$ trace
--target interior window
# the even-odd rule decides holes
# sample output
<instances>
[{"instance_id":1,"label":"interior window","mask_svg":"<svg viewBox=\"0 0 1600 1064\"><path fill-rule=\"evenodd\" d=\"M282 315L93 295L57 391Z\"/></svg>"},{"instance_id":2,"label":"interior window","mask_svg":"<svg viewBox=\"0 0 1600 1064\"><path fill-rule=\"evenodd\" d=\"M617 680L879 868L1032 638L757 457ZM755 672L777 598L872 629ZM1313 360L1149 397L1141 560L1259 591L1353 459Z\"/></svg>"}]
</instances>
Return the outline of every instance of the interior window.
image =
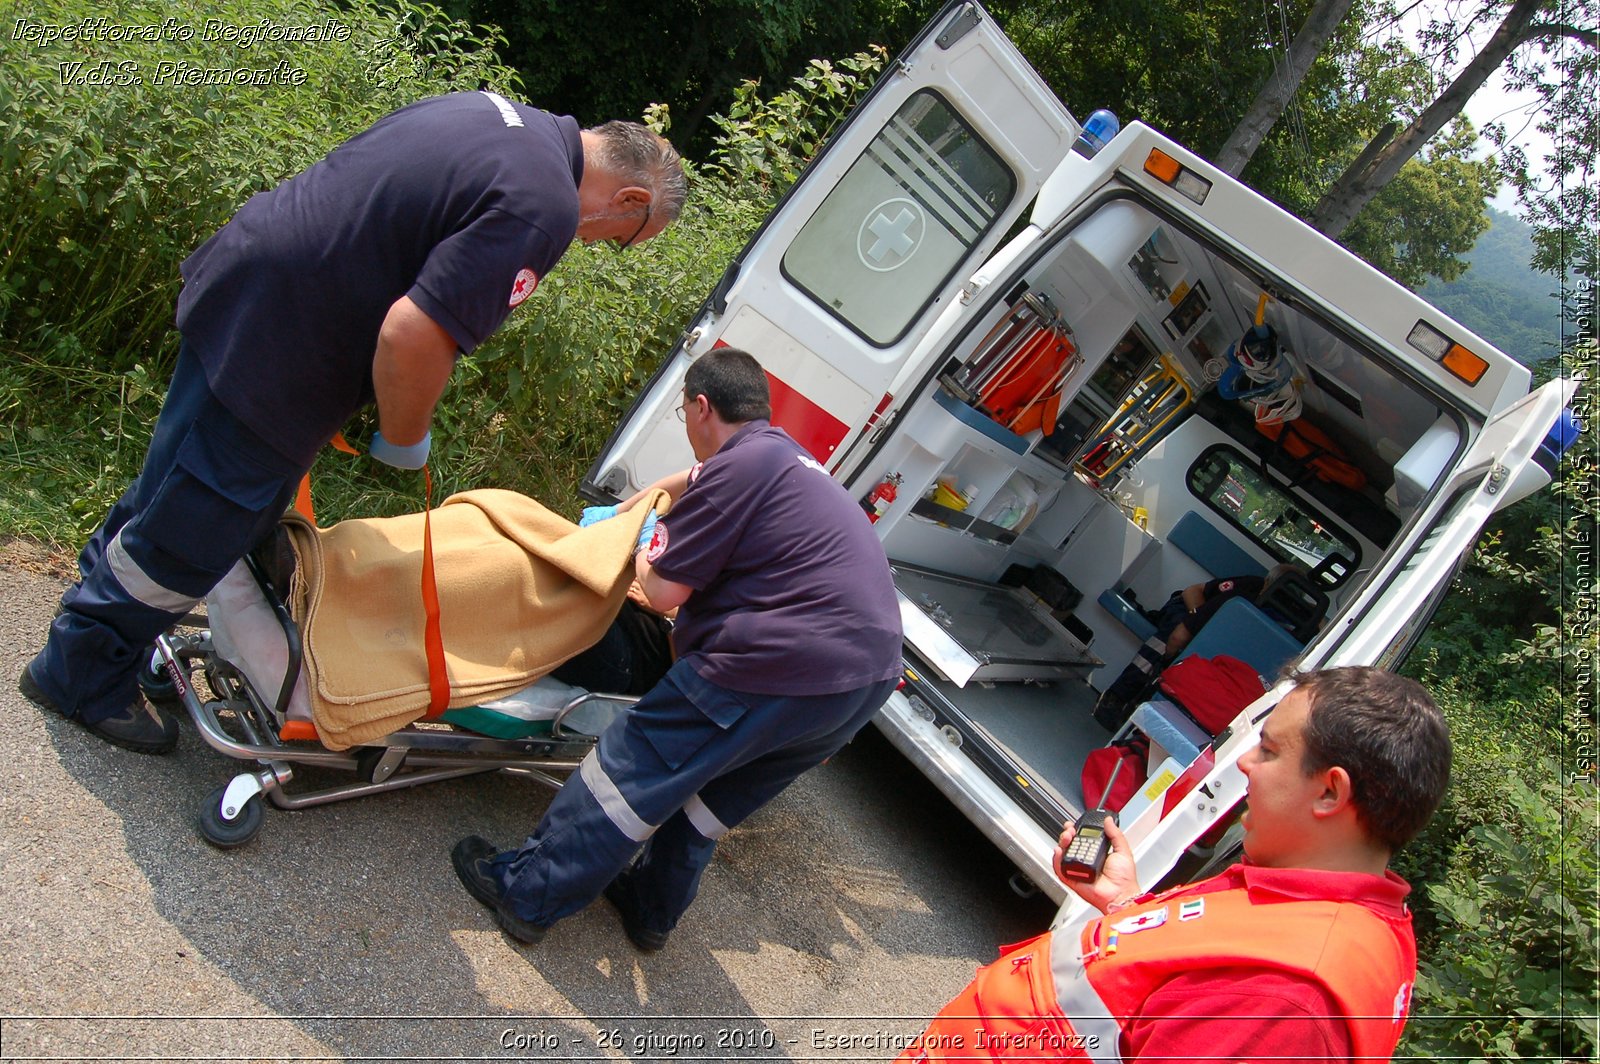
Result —
<instances>
[{"instance_id":1,"label":"interior window","mask_svg":"<svg viewBox=\"0 0 1600 1064\"><path fill-rule=\"evenodd\" d=\"M937 289L942 287L971 248L988 230L1017 193L1018 181L1003 161L941 97L926 89L910 98L858 158L798 233L782 259L783 275L876 346L888 346L904 333Z\"/></svg>"},{"instance_id":2,"label":"interior window","mask_svg":"<svg viewBox=\"0 0 1600 1064\"><path fill-rule=\"evenodd\" d=\"M1319 585L1329 588L1341 586L1355 570L1361 551L1352 537L1325 516L1262 475L1250 458L1226 445L1217 445L1205 450L1187 470L1188 490L1280 561L1302 564Z\"/></svg>"}]
</instances>

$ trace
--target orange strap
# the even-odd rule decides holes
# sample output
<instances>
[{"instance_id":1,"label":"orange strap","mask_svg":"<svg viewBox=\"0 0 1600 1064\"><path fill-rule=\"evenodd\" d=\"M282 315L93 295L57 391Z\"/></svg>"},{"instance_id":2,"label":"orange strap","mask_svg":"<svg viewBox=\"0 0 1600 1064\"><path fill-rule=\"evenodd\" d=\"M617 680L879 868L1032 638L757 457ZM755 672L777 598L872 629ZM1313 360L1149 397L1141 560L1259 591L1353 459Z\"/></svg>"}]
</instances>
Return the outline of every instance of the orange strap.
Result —
<instances>
[{"instance_id":1,"label":"orange strap","mask_svg":"<svg viewBox=\"0 0 1600 1064\"><path fill-rule=\"evenodd\" d=\"M310 474L309 470L300 481L293 507L314 525L316 524L312 496ZM336 432L329 442L335 449L348 454L355 455L359 453L344 438L341 433Z\"/></svg>"},{"instance_id":2,"label":"orange strap","mask_svg":"<svg viewBox=\"0 0 1600 1064\"><path fill-rule=\"evenodd\" d=\"M430 701L427 717L438 717L448 708L450 690L445 661L440 620L440 606L436 586L431 536L431 475L425 463L423 469L425 492L423 559L421 592L425 614L425 648L429 674ZM315 525L315 519L311 495L310 472L301 479L294 507ZM335 449L348 454L360 454L344 438L341 433L335 433L329 443ZM295 738L305 737L296 733Z\"/></svg>"},{"instance_id":3,"label":"orange strap","mask_svg":"<svg viewBox=\"0 0 1600 1064\"><path fill-rule=\"evenodd\" d=\"M293 507L299 513L314 526L316 522L311 491L311 481L309 471L301 477Z\"/></svg>"},{"instance_id":4,"label":"orange strap","mask_svg":"<svg viewBox=\"0 0 1600 1064\"><path fill-rule=\"evenodd\" d=\"M427 717L437 717L449 708L450 690L446 669L440 622L440 605L436 586L431 535L431 476L427 467L424 463L425 503L421 591L425 614L425 646L429 673L430 703Z\"/></svg>"}]
</instances>

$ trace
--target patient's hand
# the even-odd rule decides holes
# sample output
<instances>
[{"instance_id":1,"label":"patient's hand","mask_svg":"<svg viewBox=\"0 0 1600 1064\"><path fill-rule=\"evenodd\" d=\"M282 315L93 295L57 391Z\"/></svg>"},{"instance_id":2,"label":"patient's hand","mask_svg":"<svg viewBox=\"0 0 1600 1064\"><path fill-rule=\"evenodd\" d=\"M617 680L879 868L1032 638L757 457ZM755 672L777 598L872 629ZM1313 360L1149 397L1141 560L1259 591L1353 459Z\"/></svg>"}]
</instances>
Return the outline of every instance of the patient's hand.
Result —
<instances>
[{"instance_id":1,"label":"patient's hand","mask_svg":"<svg viewBox=\"0 0 1600 1064\"><path fill-rule=\"evenodd\" d=\"M661 613L652 607L645 594L641 584L636 578L630 585L626 596L637 605L652 612ZM673 620L678 611L675 607L674 609L659 614Z\"/></svg>"}]
</instances>

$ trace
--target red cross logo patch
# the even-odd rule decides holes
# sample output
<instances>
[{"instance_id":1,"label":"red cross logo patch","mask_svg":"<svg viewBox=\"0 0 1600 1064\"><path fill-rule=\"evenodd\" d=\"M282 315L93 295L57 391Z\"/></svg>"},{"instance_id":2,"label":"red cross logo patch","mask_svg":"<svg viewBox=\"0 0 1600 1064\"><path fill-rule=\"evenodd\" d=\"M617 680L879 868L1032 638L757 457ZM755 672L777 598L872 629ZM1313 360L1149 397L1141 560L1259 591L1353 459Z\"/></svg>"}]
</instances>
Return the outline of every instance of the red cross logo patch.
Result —
<instances>
[{"instance_id":1,"label":"red cross logo patch","mask_svg":"<svg viewBox=\"0 0 1600 1064\"><path fill-rule=\"evenodd\" d=\"M1146 911L1135 916L1126 917L1112 925L1112 929L1122 935L1132 934L1164 925L1168 917L1168 908L1164 906L1159 909Z\"/></svg>"},{"instance_id":2,"label":"red cross logo patch","mask_svg":"<svg viewBox=\"0 0 1600 1064\"><path fill-rule=\"evenodd\" d=\"M646 553L646 558L649 563L654 564L664 552L667 547L668 539L668 532L665 522L658 520L654 528Z\"/></svg>"},{"instance_id":3,"label":"red cross logo patch","mask_svg":"<svg viewBox=\"0 0 1600 1064\"><path fill-rule=\"evenodd\" d=\"M524 268L516 275L509 299L509 305L514 308L527 299L535 290L539 281L538 276L530 269Z\"/></svg>"}]
</instances>

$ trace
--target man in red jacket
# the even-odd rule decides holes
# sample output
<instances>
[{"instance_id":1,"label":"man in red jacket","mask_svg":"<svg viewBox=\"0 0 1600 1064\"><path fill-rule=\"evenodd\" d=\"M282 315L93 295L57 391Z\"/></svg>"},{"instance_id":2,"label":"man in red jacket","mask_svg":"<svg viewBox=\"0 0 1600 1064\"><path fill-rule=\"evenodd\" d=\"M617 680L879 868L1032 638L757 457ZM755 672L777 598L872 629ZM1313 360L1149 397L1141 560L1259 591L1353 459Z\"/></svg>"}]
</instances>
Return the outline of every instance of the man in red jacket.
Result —
<instances>
[{"instance_id":1,"label":"man in red jacket","mask_svg":"<svg viewBox=\"0 0 1600 1064\"><path fill-rule=\"evenodd\" d=\"M1306 674L1275 708L1256 746L1237 762L1247 781L1243 862L1209 880L1154 896L1142 893L1129 840L1109 821L1106 830L1112 849L1094 882L1065 881L1092 909L1005 953L939 1014L901 1060L1090 1058L1117 1061L1307 1061L1389 1058L1399 1038L1409 1006L1416 959L1405 883L1386 868L1392 854L1427 824L1448 783L1450 749L1447 725L1427 692L1414 682L1374 668L1348 667ZM1074 836L1070 825L1060 839L1064 848Z\"/></svg>"}]
</instances>

